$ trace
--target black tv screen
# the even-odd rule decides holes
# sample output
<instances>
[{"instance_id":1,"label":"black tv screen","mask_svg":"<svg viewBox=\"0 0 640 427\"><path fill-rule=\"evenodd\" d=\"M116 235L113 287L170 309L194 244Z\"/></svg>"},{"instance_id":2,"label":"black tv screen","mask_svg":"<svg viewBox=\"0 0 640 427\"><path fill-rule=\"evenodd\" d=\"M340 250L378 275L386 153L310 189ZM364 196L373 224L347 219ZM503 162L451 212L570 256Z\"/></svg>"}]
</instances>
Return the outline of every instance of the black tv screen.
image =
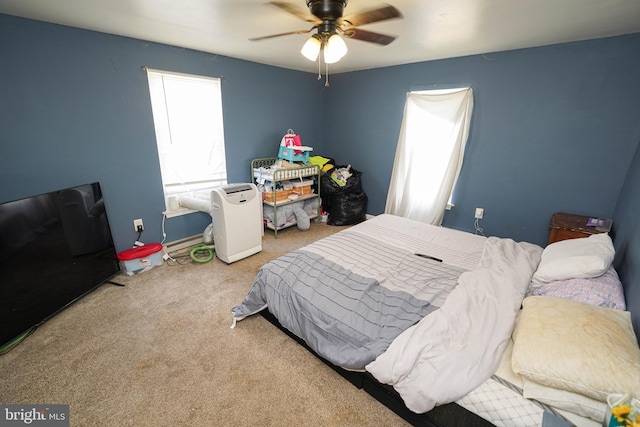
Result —
<instances>
[{"instance_id":1,"label":"black tv screen","mask_svg":"<svg viewBox=\"0 0 640 427\"><path fill-rule=\"evenodd\" d=\"M99 182L74 187L0 204L0 346L5 346L31 330L62 309L120 272Z\"/></svg>"}]
</instances>

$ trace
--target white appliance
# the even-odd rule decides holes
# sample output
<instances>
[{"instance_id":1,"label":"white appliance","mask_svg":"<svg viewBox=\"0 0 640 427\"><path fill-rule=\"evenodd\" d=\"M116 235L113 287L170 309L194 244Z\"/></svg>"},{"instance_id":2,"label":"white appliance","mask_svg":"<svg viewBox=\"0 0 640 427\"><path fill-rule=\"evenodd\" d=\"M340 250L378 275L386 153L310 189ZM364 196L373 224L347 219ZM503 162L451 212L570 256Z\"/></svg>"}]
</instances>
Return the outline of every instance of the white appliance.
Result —
<instances>
[{"instance_id":1,"label":"white appliance","mask_svg":"<svg viewBox=\"0 0 640 427\"><path fill-rule=\"evenodd\" d=\"M229 264L259 252L262 250L262 238L263 226L261 208L262 202L256 186L251 183L227 184L211 191L211 213L216 257Z\"/></svg>"}]
</instances>

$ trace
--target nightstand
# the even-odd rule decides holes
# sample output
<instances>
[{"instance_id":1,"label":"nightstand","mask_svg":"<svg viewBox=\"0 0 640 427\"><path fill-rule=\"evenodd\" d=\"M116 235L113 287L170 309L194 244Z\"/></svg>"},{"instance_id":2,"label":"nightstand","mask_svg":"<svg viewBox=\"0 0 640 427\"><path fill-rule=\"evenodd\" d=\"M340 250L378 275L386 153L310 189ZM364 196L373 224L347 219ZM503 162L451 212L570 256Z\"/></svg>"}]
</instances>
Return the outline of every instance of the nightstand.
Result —
<instances>
[{"instance_id":1,"label":"nightstand","mask_svg":"<svg viewBox=\"0 0 640 427\"><path fill-rule=\"evenodd\" d=\"M558 212L552 216L550 224L550 232L548 244L563 240L577 238L588 237L591 235L610 231L611 227L611 220Z\"/></svg>"}]
</instances>

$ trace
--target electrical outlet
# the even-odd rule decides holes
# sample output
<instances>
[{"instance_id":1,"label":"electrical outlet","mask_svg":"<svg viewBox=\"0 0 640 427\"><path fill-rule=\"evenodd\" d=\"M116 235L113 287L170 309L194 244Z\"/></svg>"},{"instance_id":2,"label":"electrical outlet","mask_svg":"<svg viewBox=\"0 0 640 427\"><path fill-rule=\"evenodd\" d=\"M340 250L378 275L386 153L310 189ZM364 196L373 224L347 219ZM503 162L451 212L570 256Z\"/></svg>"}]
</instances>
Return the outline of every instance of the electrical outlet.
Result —
<instances>
[{"instance_id":1,"label":"electrical outlet","mask_svg":"<svg viewBox=\"0 0 640 427\"><path fill-rule=\"evenodd\" d=\"M483 217L484 209L482 208L476 208L475 211L475 219L482 219Z\"/></svg>"},{"instance_id":2,"label":"electrical outlet","mask_svg":"<svg viewBox=\"0 0 640 427\"><path fill-rule=\"evenodd\" d=\"M134 225L134 229L136 232L140 232L144 230L143 220L141 219L136 219L133 221Z\"/></svg>"}]
</instances>

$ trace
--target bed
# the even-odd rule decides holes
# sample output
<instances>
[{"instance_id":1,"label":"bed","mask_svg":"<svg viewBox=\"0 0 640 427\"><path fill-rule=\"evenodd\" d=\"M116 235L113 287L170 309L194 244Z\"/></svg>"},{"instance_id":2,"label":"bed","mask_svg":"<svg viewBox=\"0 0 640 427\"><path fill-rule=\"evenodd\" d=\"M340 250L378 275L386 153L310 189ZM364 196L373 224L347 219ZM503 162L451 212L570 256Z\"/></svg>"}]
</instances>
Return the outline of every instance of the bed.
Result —
<instances>
[{"instance_id":1,"label":"bed","mask_svg":"<svg viewBox=\"0 0 640 427\"><path fill-rule=\"evenodd\" d=\"M365 389L414 425L492 424L499 425L602 425L595 418L606 410L601 399L623 388L640 396L640 386L628 380L636 367L640 378L640 350L627 312L621 307L604 307L553 295L552 282L572 278L587 267L605 269L596 276L611 272L613 256L609 235L580 243L562 243L555 253L537 245L432 226L392 215L380 215L283 256L262 266L243 302L232 309L234 326L245 317L260 313L291 335L357 386ZM581 374L556 372L548 365L555 357L547 350L559 347L567 353L572 349L553 344L557 333L564 332L563 341L580 340L576 331L556 326L581 315L581 310L594 308L587 319L606 318L621 330L617 339L628 344L615 363L631 370L614 378L603 374L581 385ZM594 343L588 357L608 358L595 353L610 353L612 344L604 341L611 331L589 331L589 324L584 327ZM579 257L584 246L596 251L595 259ZM538 334L541 325L549 334ZM587 400L571 399L587 394ZM588 280L590 271L578 279Z\"/></svg>"}]
</instances>

